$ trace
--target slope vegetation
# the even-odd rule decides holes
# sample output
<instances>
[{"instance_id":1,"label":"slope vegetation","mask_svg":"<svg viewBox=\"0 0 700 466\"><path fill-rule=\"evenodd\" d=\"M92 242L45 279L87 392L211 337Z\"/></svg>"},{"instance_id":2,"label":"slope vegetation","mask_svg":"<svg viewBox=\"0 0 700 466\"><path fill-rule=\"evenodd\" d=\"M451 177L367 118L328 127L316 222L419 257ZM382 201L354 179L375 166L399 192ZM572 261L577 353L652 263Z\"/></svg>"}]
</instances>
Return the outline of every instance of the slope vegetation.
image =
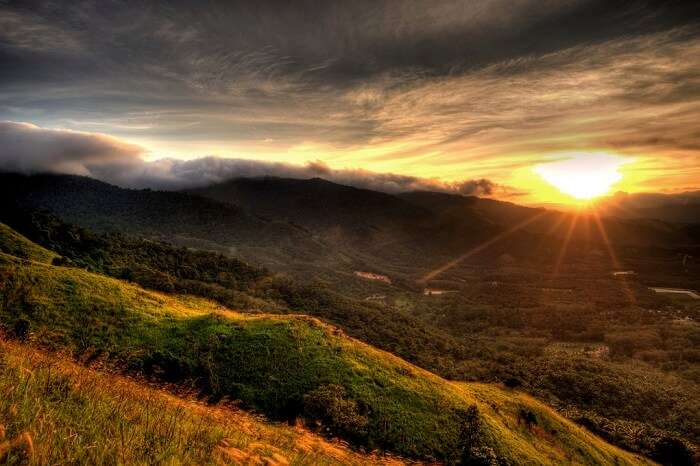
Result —
<instances>
[{"instance_id":1,"label":"slope vegetation","mask_svg":"<svg viewBox=\"0 0 700 466\"><path fill-rule=\"evenodd\" d=\"M609 463L638 464L645 461L611 446L527 396L492 386L452 383L348 337L332 327L304 315L247 315L231 311L205 299L150 292L124 282L73 268L46 265L3 254L0 258L1 296L0 322L8 333L33 344L65 352L85 362L98 361L124 371L182 385L194 386L212 400L226 397L281 421L304 418L309 425L322 426L325 432L347 439L358 446L389 451L411 458L448 461L496 461L513 464Z\"/></svg>"},{"instance_id":2,"label":"slope vegetation","mask_svg":"<svg viewBox=\"0 0 700 466\"><path fill-rule=\"evenodd\" d=\"M50 263L55 258L59 255L31 241L3 223L0 223L0 252L14 256L39 262Z\"/></svg>"},{"instance_id":3,"label":"slope vegetation","mask_svg":"<svg viewBox=\"0 0 700 466\"><path fill-rule=\"evenodd\" d=\"M0 461L4 464L23 464L28 459L34 464L202 464L265 464L270 466L299 465L342 465L403 464L398 458L355 453L340 442L329 441L301 427L274 423L227 405L206 405L185 394L174 395L170 392L146 385L141 381L82 367L65 358L53 355L10 341L0 340L0 437Z\"/></svg>"}]
</instances>

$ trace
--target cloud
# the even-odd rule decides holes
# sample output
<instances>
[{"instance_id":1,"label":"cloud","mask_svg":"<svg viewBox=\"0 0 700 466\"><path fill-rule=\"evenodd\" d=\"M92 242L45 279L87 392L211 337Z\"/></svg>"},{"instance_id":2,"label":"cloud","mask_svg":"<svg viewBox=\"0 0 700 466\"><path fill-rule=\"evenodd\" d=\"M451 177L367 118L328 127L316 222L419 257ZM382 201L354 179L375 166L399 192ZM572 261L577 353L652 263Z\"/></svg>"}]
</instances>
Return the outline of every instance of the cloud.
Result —
<instances>
[{"instance_id":1,"label":"cloud","mask_svg":"<svg viewBox=\"0 0 700 466\"><path fill-rule=\"evenodd\" d=\"M4 11L0 18L0 40L13 47L33 52L50 52L59 50L63 53L80 52L83 47L76 34L68 30L55 26L43 18L37 17L28 22L26 16L17 12Z\"/></svg>"},{"instance_id":2,"label":"cloud","mask_svg":"<svg viewBox=\"0 0 700 466\"><path fill-rule=\"evenodd\" d=\"M148 2L148 6L102 0L80 0L58 7L54 1L1 2L0 35L0 120L30 121L43 126L106 133L142 144L151 155L188 158L196 154L302 162L319 158L334 166L362 167L369 170L432 177L458 182L461 177L492 180L500 185L515 183L512 172L543 162L552 153L564 151L607 151L633 156L649 174L639 188L658 189L661 184L690 187L700 179L700 70L700 2L577 0L485 0L481 2L404 0L302 0L284 3L273 1L210 1ZM380 182L387 186L405 183L388 177Z\"/></svg>"},{"instance_id":3,"label":"cloud","mask_svg":"<svg viewBox=\"0 0 700 466\"><path fill-rule=\"evenodd\" d=\"M361 188L393 193L417 190L428 190L487 196L499 194L508 195L509 190L486 179L468 180L453 182L388 173L378 173L360 169L334 169L321 160L310 161L303 165L258 160L212 157L204 157L187 160L167 158L151 161L144 160L145 152L143 148L103 134L79 132L59 129L45 129L29 123L9 122L0 122L0 170L25 173L38 173L42 172L76 174L92 177L121 186L135 188L149 188L173 190L204 186L239 177L260 177L269 176L305 179L319 177L338 183Z\"/></svg>"},{"instance_id":4,"label":"cloud","mask_svg":"<svg viewBox=\"0 0 700 466\"><path fill-rule=\"evenodd\" d=\"M141 156L144 150L136 145L127 143L106 135L65 130L44 129L29 123L0 122L0 166L3 170L26 173L37 172L51 172L98 176L100 174L118 175L129 172L142 164Z\"/></svg>"},{"instance_id":5,"label":"cloud","mask_svg":"<svg viewBox=\"0 0 700 466\"><path fill-rule=\"evenodd\" d=\"M491 181L487 179L482 179L475 180L470 180L458 183L457 186L457 190L460 194L469 195L490 195L494 193L495 189L495 184Z\"/></svg>"},{"instance_id":6,"label":"cloud","mask_svg":"<svg viewBox=\"0 0 700 466\"><path fill-rule=\"evenodd\" d=\"M489 196L496 195L507 197L513 195L514 191L507 187L499 185L487 179L469 180L454 182L389 173L380 173L359 169L333 169L320 160L310 161L303 165L257 160L213 157L209 156L190 160L162 159L151 162L146 162L118 180L111 180L124 186L169 189L179 189L209 185L240 177L263 177L267 176L298 179L321 178L340 184L389 193L396 193L417 190L439 191L467 195Z\"/></svg>"}]
</instances>

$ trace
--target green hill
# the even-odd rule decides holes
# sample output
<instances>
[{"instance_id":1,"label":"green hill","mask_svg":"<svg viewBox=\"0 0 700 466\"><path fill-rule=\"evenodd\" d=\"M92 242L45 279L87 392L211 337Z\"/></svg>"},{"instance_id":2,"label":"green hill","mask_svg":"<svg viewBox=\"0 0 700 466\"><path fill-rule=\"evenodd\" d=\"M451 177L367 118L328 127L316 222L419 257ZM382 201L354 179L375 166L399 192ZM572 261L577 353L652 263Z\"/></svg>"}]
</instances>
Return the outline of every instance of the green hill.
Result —
<instances>
[{"instance_id":1,"label":"green hill","mask_svg":"<svg viewBox=\"0 0 700 466\"><path fill-rule=\"evenodd\" d=\"M34 243L4 224L0 222L0 251L17 257L45 263L50 263L55 258L59 255Z\"/></svg>"},{"instance_id":2,"label":"green hill","mask_svg":"<svg viewBox=\"0 0 700 466\"><path fill-rule=\"evenodd\" d=\"M645 461L606 443L527 396L491 385L451 383L394 356L347 337L335 328L303 315L241 314L204 299L149 292L131 284L78 269L37 263L2 254L0 261L1 322L6 331L17 338L53 350L66 352L83 362L98 361L124 371L183 386L194 386L211 399L229 398L278 420L305 419L306 423L351 441L354 445L393 452L406 457L447 461L480 461L485 465L494 458L509 464L592 464L639 464Z\"/></svg>"}]
</instances>

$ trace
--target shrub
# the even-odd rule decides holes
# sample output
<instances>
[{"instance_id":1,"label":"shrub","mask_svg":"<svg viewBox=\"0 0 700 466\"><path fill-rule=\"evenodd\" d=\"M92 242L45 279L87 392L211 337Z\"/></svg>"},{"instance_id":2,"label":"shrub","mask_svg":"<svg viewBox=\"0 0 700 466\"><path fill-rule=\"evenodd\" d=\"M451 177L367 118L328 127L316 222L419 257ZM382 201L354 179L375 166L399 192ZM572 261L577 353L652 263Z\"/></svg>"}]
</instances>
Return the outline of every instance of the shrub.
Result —
<instances>
[{"instance_id":1,"label":"shrub","mask_svg":"<svg viewBox=\"0 0 700 466\"><path fill-rule=\"evenodd\" d=\"M471 406L465 410L457 410L456 414L460 421L460 441L459 464L478 466L498 465L498 459L493 449L484 444L482 436L482 425L479 413L476 406Z\"/></svg>"},{"instance_id":2,"label":"shrub","mask_svg":"<svg viewBox=\"0 0 700 466\"><path fill-rule=\"evenodd\" d=\"M345 436L359 440L365 439L367 435L368 418L355 400L348 398L344 387L334 384L324 384L304 396L304 416L308 419L321 424L329 434Z\"/></svg>"},{"instance_id":3,"label":"shrub","mask_svg":"<svg viewBox=\"0 0 700 466\"><path fill-rule=\"evenodd\" d=\"M13 326L13 332L15 336L19 339L23 341L27 339L29 335L30 327L30 323L27 319L23 318L18 318L15 322Z\"/></svg>"},{"instance_id":4,"label":"shrub","mask_svg":"<svg viewBox=\"0 0 700 466\"><path fill-rule=\"evenodd\" d=\"M51 264L51 265L58 266L72 266L74 265L72 261L68 258L61 256L57 256L52 259Z\"/></svg>"},{"instance_id":5,"label":"shrub","mask_svg":"<svg viewBox=\"0 0 700 466\"><path fill-rule=\"evenodd\" d=\"M6 330L10 330L15 336L21 340L25 340L29 335L30 329L30 321L26 318L32 315L34 309L31 300L31 292L32 282L31 278L20 272L9 270L3 270L0 274L0 310L4 310L7 314L9 318L4 322Z\"/></svg>"},{"instance_id":6,"label":"shrub","mask_svg":"<svg viewBox=\"0 0 700 466\"><path fill-rule=\"evenodd\" d=\"M521 387L523 385L523 381L518 377L514 376L508 376L503 382L504 385L508 388L514 389L517 388Z\"/></svg>"},{"instance_id":7,"label":"shrub","mask_svg":"<svg viewBox=\"0 0 700 466\"><path fill-rule=\"evenodd\" d=\"M692 451L688 448L684 442L674 437L664 436L652 445L651 457L662 465L683 466L692 466L694 462Z\"/></svg>"},{"instance_id":8,"label":"shrub","mask_svg":"<svg viewBox=\"0 0 700 466\"><path fill-rule=\"evenodd\" d=\"M519 411L519 420L525 423L528 428L538 424L537 417L535 413L529 410L522 408Z\"/></svg>"}]
</instances>

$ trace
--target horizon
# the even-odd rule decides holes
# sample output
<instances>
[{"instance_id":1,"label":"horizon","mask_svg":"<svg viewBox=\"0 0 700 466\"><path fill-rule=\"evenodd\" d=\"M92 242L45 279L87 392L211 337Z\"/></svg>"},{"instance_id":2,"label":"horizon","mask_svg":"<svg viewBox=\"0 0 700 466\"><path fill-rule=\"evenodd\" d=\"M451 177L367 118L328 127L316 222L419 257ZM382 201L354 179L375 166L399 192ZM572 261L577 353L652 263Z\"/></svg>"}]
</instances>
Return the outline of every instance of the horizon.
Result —
<instances>
[{"instance_id":1,"label":"horizon","mask_svg":"<svg viewBox=\"0 0 700 466\"><path fill-rule=\"evenodd\" d=\"M670 193L656 192L643 192L629 193L624 191L608 192L602 195L576 202L567 202L561 203L544 201L534 203L520 202L516 199L500 199L487 193L471 192L465 193L460 191L452 186L438 183L431 185L432 180L418 180L417 184L410 184L407 190L396 190L393 183L389 189L383 186L368 185L364 179L353 178L352 171L343 179L338 179L313 173L305 175L303 170L288 174L279 175L274 173L258 174L254 175L236 174L213 181L203 181L198 184L189 185L185 188L178 185L154 186L129 186L100 179L90 174L70 173L65 173L53 171L24 171L0 170L0 174L30 176L40 176L45 175L52 176L71 175L103 182L121 188L133 190L152 190L168 192L213 187L240 180L260 180L264 179L306 181L321 180L340 186L394 195L417 193L431 193L488 199L529 207L581 214L590 213L594 214L601 204L606 202L631 200L644 203L644 198L652 198L649 206L663 206L663 200L670 200L673 204L695 202L684 199L685 195L700 200L700 189L690 190Z\"/></svg>"}]
</instances>

